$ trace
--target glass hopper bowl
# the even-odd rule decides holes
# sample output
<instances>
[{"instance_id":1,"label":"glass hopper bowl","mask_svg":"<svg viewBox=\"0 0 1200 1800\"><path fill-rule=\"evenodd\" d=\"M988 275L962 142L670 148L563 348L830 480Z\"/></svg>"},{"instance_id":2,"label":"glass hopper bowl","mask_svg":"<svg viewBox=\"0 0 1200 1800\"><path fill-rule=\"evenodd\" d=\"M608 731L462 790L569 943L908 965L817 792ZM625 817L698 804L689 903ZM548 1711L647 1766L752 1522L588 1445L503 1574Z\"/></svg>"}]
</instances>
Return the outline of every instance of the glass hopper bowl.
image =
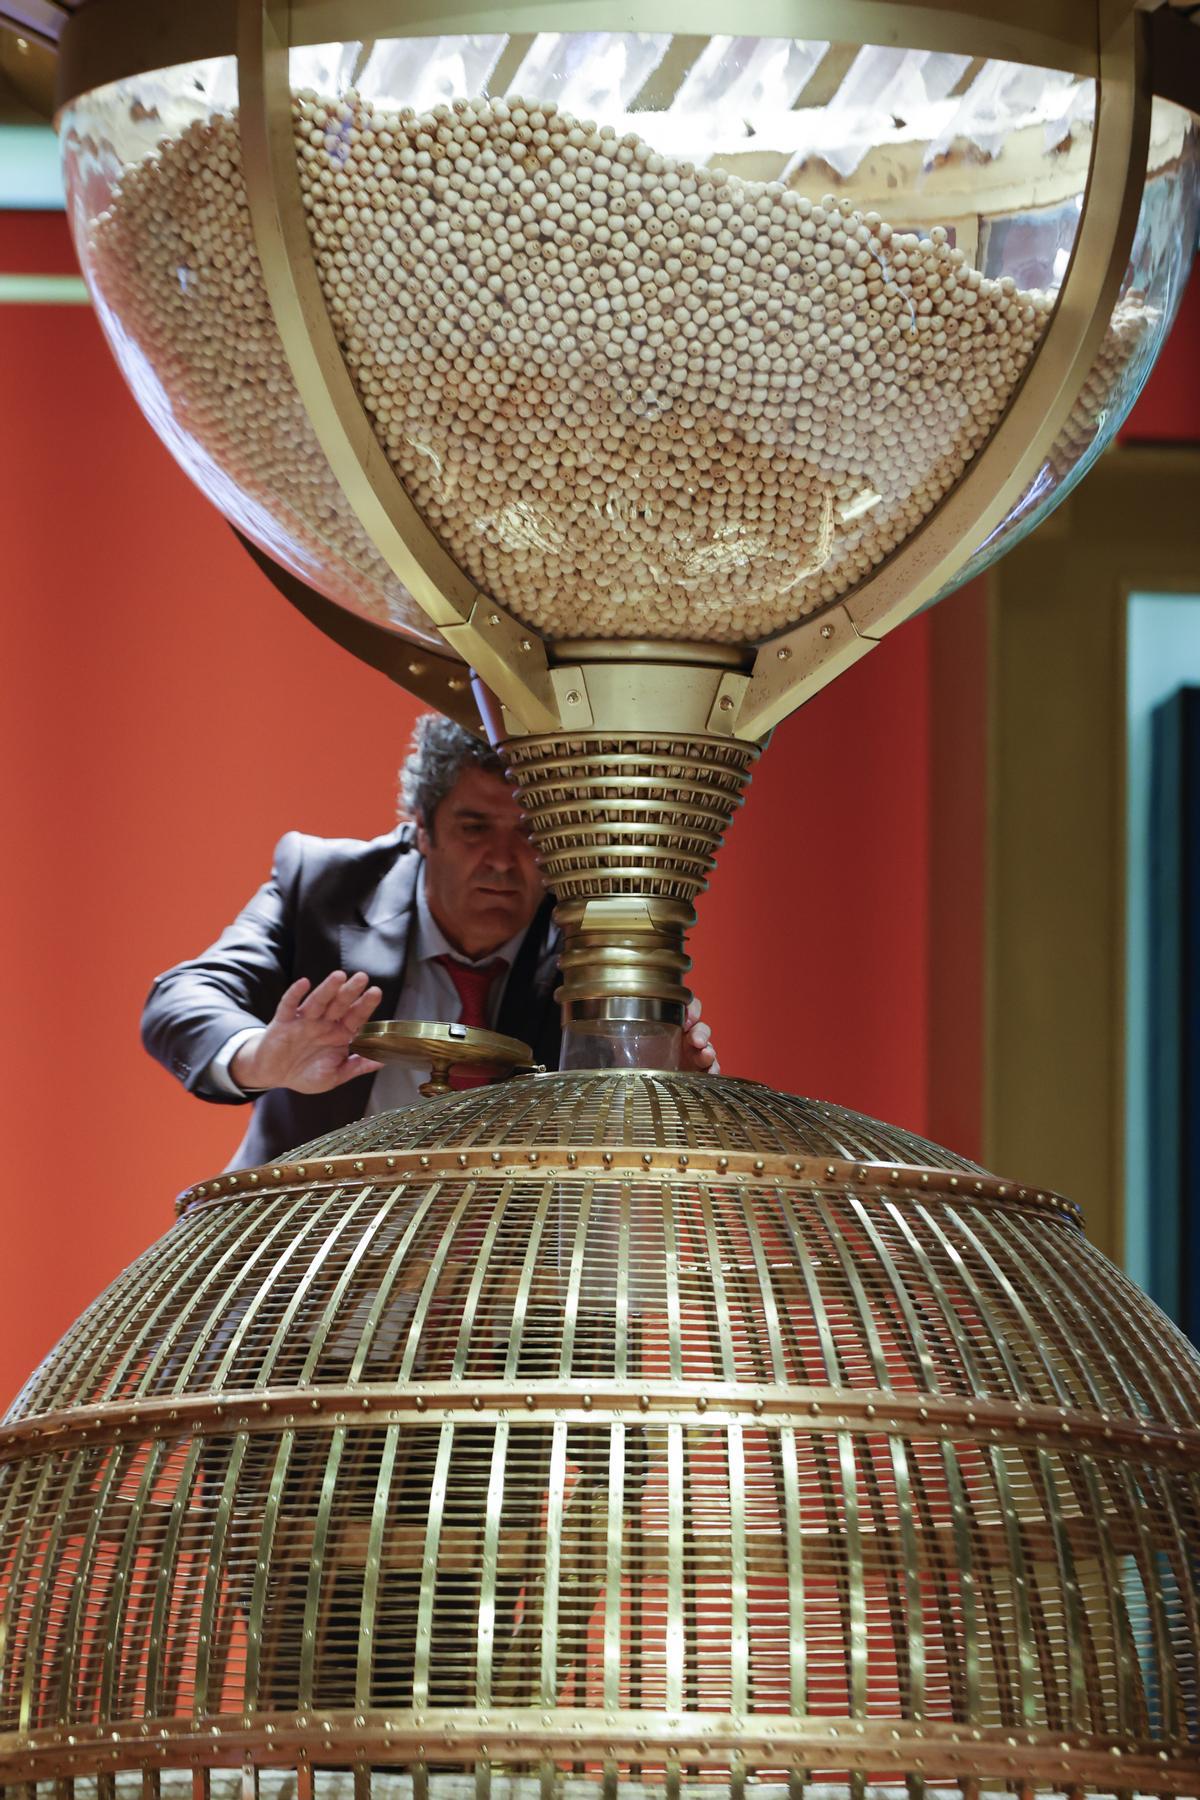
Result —
<instances>
[{"instance_id":1,"label":"glass hopper bowl","mask_svg":"<svg viewBox=\"0 0 1200 1800\"><path fill-rule=\"evenodd\" d=\"M1075 249L1095 269L1088 307L1101 306L1086 366L1047 379L1058 422L1019 488L961 531L942 586L982 566L1046 510L1113 435L1165 337L1187 271L1197 215L1197 131L1183 108L1158 99L1128 140L1134 171L1105 170L1104 182L1131 185L1133 241L1102 294L1103 253L1080 242L1101 92L1130 83L1128 68L1109 79L1093 52L1052 67L959 49L909 49L819 38L573 30L436 35L415 33L291 46L288 68L294 165L320 297L376 444L421 520L471 585L549 641L647 639L756 646L854 594L915 537L992 441L1023 384L1033 385ZM76 244L106 330L141 403L178 458L227 516L287 569L341 604L432 643L429 619L334 474L300 397L266 284L246 182L237 57L226 54L113 80L69 103L60 122Z\"/></svg>"}]
</instances>

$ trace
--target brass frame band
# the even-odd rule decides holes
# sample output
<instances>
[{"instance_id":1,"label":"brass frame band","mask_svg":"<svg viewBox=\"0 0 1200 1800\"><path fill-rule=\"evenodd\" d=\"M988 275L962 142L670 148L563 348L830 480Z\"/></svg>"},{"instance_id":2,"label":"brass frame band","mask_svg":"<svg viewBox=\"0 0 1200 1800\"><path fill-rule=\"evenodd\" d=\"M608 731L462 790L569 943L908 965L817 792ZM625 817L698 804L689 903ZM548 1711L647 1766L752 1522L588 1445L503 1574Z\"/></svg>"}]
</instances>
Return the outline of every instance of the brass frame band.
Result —
<instances>
[{"instance_id":1,"label":"brass frame band","mask_svg":"<svg viewBox=\"0 0 1200 1800\"><path fill-rule=\"evenodd\" d=\"M678 1178L685 1173L693 1178L734 1184L761 1183L787 1187L808 1186L813 1194L844 1190L888 1194L893 1204L904 1204L907 1188L921 1195L952 1195L975 1204L982 1202L1054 1215L1079 1230L1083 1229L1079 1205L1056 1193L1022 1187L971 1171L893 1163L867 1163L741 1151L644 1149L634 1146L560 1145L531 1151L482 1143L465 1149L377 1152L282 1163L218 1176L182 1192L176 1206L181 1214L199 1207L262 1200L264 1191L294 1192L315 1181L332 1186L364 1179L389 1185L414 1179L506 1178L541 1171L559 1180L604 1178L623 1183Z\"/></svg>"},{"instance_id":2,"label":"brass frame band","mask_svg":"<svg viewBox=\"0 0 1200 1800\"><path fill-rule=\"evenodd\" d=\"M1153 1466L1193 1466L1200 1455L1200 1426L1184 1432L1159 1424L1139 1426L1098 1413L925 1392L786 1388L723 1383L534 1383L515 1405L512 1385L477 1381L455 1387L414 1381L399 1394L394 1386L351 1386L181 1397L67 1411L28 1419L0 1429L0 1464L23 1456L45 1440L59 1454L74 1449L189 1437L372 1425L436 1426L448 1419L511 1419L514 1427L550 1416L575 1425L694 1423L700 1414L707 1430L733 1425L875 1436L883 1432L919 1441L953 1441L964 1436L1023 1448L1064 1449L1109 1457L1132 1455Z\"/></svg>"},{"instance_id":3,"label":"brass frame band","mask_svg":"<svg viewBox=\"0 0 1200 1800\"><path fill-rule=\"evenodd\" d=\"M1182 1741L1168 1763L1159 1740L1102 1738L1078 1731L948 1725L933 1721L894 1726L857 1717L827 1719L781 1713L744 1717L708 1712L592 1712L509 1707L455 1711L438 1708L402 1713L316 1710L301 1714L254 1713L225 1719L218 1739L208 1727L182 1728L176 1717L117 1729L81 1725L0 1737L6 1779L18 1782L103 1773L180 1763L216 1767L345 1764L364 1770L369 1766L481 1763L532 1765L552 1773L556 1763L687 1761L714 1768L729 1763L744 1779L747 1767L834 1768L855 1775L918 1768L929 1778L1021 1782L1013 1791L1031 1798L1037 1786L1083 1796L1080 1784L1119 1795L1195 1796L1200 1762Z\"/></svg>"},{"instance_id":4,"label":"brass frame band","mask_svg":"<svg viewBox=\"0 0 1200 1800\"><path fill-rule=\"evenodd\" d=\"M1090 170L1071 258L1050 322L999 425L948 495L876 572L827 611L762 646L734 727L739 736L760 736L931 599L1005 517L1041 467L1070 411L1106 331L1132 246L1145 174L1150 118L1146 16L1130 14L1106 31L1100 21L1099 86Z\"/></svg>"},{"instance_id":5,"label":"brass frame band","mask_svg":"<svg viewBox=\"0 0 1200 1800\"><path fill-rule=\"evenodd\" d=\"M571 1004L571 1017L578 1021L597 1020L630 1020L681 1024L680 1010L669 1002L652 998L636 999L626 996L608 994L593 1001L577 998Z\"/></svg>"},{"instance_id":6,"label":"brass frame band","mask_svg":"<svg viewBox=\"0 0 1200 1800\"><path fill-rule=\"evenodd\" d=\"M738 8L738 22L745 34L908 45L913 48L999 58L1087 75L1094 72L1097 28L1103 14L1129 11L1127 5L1099 7L1093 0L976 0L928 0L922 5L893 0L750 0ZM176 0L166 9L159 0L94 0L66 20L59 36L58 106L105 83L184 61L235 53L237 0ZM536 1L478 0L451 8L437 0L408 0L402 8L392 0L292 0L291 37L298 46L344 38L489 32L521 33L545 29L546 19ZM639 30L694 34L728 31L727 7L696 8L695 0L659 0L639 16ZM628 30L629 12L615 0L568 0L557 17L569 10L571 31Z\"/></svg>"},{"instance_id":7,"label":"brass frame band","mask_svg":"<svg viewBox=\"0 0 1200 1800\"><path fill-rule=\"evenodd\" d=\"M238 16L239 121L244 179L265 286L285 355L314 433L349 504L374 547L434 626L529 728L552 728L558 721L543 645L479 590L436 538L390 465L360 399L336 338L322 291L302 197L293 136L289 59L293 10L287 0L242 0ZM529 647L525 657L511 655L514 637Z\"/></svg>"}]
</instances>

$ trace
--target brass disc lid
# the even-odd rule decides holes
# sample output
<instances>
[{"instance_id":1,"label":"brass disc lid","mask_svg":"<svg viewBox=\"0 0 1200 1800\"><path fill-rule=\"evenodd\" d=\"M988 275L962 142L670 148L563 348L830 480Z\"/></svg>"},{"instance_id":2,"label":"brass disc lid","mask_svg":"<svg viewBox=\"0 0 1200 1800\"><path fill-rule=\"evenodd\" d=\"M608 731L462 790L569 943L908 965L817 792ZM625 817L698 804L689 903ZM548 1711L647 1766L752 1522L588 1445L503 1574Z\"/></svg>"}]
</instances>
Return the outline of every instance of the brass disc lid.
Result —
<instances>
[{"instance_id":1,"label":"brass disc lid","mask_svg":"<svg viewBox=\"0 0 1200 1800\"><path fill-rule=\"evenodd\" d=\"M520 1040L484 1029L443 1021L388 1020L367 1022L353 1042L352 1051L376 1061L428 1064L431 1071L429 1079L421 1084L420 1093L431 1096L449 1092L448 1072L454 1067L489 1067L510 1072L535 1067L532 1049Z\"/></svg>"}]
</instances>

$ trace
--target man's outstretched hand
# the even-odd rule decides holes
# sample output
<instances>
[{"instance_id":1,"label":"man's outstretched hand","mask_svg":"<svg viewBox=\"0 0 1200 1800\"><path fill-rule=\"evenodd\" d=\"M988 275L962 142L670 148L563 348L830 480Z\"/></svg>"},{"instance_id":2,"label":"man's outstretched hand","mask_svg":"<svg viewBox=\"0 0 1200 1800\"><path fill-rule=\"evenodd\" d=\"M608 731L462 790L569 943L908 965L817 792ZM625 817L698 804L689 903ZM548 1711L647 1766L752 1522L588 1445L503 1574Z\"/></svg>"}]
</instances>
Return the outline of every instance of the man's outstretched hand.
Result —
<instances>
[{"instance_id":1,"label":"man's outstretched hand","mask_svg":"<svg viewBox=\"0 0 1200 1800\"><path fill-rule=\"evenodd\" d=\"M240 1046L230 1063L230 1075L245 1090L284 1088L303 1093L326 1092L356 1077L376 1071L383 1065L350 1052L351 1042L379 1004L382 989L369 985L366 973L347 975L335 970L313 989L309 979L301 977L284 992L272 1019L260 1034Z\"/></svg>"},{"instance_id":2,"label":"man's outstretched hand","mask_svg":"<svg viewBox=\"0 0 1200 1800\"><path fill-rule=\"evenodd\" d=\"M711 1039L711 1028L701 1021L701 1005L699 1000L693 996L686 1013L683 1028L683 1048L682 1069L687 1072L720 1073L720 1068Z\"/></svg>"}]
</instances>

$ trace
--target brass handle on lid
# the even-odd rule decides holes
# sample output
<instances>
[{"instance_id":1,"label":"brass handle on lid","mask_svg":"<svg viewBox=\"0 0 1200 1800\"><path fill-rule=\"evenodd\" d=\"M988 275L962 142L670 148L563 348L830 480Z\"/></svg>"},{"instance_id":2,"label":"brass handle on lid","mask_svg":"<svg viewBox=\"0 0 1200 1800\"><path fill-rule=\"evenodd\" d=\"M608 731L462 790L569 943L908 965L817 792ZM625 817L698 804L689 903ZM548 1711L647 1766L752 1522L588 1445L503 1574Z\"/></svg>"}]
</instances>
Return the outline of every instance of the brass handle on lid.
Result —
<instances>
[{"instance_id":1,"label":"brass handle on lid","mask_svg":"<svg viewBox=\"0 0 1200 1800\"><path fill-rule=\"evenodd\" d=\"M511 1073L533 1070L536 1066L531 1047L517 1039L479 1028L441 1021L388 1020L368 1022L353 1041L352 1050L375 1061L421 1063L430 1065L430 1074L419 1090L423 1096L431 1097L450 1092L449 1071L457 1066L490 1067Z\"/></svg>"}]
</instances>

